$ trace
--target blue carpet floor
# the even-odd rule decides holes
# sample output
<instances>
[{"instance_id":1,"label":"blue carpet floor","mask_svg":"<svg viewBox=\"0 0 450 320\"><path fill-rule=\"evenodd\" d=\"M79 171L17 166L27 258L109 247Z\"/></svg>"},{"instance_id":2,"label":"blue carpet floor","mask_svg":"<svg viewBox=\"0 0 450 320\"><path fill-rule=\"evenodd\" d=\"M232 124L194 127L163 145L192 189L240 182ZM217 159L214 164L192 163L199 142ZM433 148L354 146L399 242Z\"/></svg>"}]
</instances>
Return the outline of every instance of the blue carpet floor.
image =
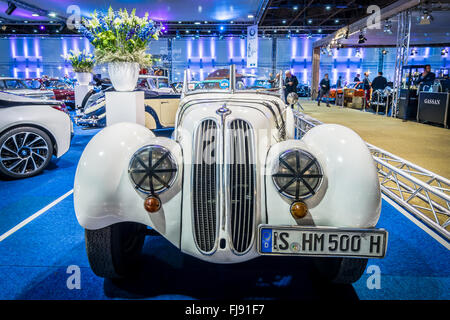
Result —
<instances>
[{"instance_id":1,"label":"blue carpet floor","mask_svg":"<svg viewBox=\"0 0 450 320\"><path fill-rule=\"evenodd\" d=\"M73 208L73 197L70 196L0 243L0 299L121 299L126 298L163 299L240 298L245 299L355 299L450 299L450 258L449 251L400 213L387 202L383 202L382 216L378 226L389 230L389 240L387 256L382 260L370 259L367 266L376 265L381 272L381 289L369 289L367 285L370 274L365 274L355 285L331 285L320 280L309 259L285 257L265 257L237 265L218 265L206 263L182 254L162 237L148 237L145 244L141 271L132 279L125 281L106 281L95 276L89 267L84 246L84 231L77 223ZM0 181L0 234L4 233L37 211L72 189L77 162L86 144L98 130L83 130L76 128L70 151L57 161L53 160L51 165L43 174L29 179L17 181ZM69 276L67 270L73 264L81 269L81 289L68 289L66 282ZM169 137L171 132L165 131L159 133Z\"/></svg>"}]
</instances>

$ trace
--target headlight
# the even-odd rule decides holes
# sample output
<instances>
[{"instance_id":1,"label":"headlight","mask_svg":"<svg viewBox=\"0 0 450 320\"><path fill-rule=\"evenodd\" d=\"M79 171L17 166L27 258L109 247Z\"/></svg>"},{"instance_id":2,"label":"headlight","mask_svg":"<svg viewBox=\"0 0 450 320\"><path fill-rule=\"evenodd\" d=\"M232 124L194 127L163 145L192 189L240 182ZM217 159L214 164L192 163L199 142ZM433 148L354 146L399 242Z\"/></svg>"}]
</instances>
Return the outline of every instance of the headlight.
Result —
<instances>
[{"instance_id":1,"label":"headlight","mask_svg":"<svg viewBox=\"0 0 450 320\"><path fill-rule=\"evenodd\" d=\"M149 145L138 150L131 159L128 170L129 176L136 189L147 194L157 194L165 191L171 187L175 179L177 171L177 165L171 153L164 147L156 145Z\"/></svg>"},{"instance_id":2,"label":"headlight","mask_svg":"<svg viewBox=\"0 0 450 320\"><path fill-rule=\"evenodd\" d=\"M305 199L310 197L316 193L322 183L323 177L322 170L317 160L310 154L304 150L296 149L286 151L279 156L278 167L273 169L274 174L272 176L273 182L280 193L290 199Z\"/></svg>"}]
</instances>

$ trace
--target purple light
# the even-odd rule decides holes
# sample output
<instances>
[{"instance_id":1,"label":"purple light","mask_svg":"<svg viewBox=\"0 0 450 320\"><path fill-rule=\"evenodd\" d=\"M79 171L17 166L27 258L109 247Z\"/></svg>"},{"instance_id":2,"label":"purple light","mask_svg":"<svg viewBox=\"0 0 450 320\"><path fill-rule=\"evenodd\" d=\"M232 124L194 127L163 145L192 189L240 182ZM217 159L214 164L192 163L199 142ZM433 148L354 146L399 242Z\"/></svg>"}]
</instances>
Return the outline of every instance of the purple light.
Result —
<instances>
[{"instance_id":1,"label":"purple light","mask_svg":"<svg viewBox=\"0 0 450 320\"><path fill-rule=\"evenodd\" d=\"M43 25L42 25L38 28L41 30L45 30L45 26Z\"/></svg>"}]
</instances>

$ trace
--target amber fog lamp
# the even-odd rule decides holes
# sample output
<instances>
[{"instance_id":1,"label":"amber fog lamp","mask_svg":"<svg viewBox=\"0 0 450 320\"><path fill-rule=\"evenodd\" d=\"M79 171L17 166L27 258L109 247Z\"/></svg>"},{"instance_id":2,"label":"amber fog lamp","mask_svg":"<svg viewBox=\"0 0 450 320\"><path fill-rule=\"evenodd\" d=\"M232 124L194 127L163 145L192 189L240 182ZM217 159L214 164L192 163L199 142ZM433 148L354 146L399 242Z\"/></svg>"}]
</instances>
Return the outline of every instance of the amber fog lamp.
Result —
<instances>
[{"instance_id":1,"label":"amber fog lamp","mask_svg":"<svg viewBox=\"0 0 450 320\"><path fill-rule=\"evenodd\" d=\"M304 203L300 201L296 201L291 204L290 211L292 215L295 219L299 219L304 218L307 214L308 209L305 203Z\"/></svg>"},{"instance_id":2,"label":"amber fog lamp","mask_svg":"<svg viewBox=\"0 0 450 320\"><path fill-rule=\"evenodd\" d=\"M144 202L144 207L146 211L150 213L154 213L160 210L161 206L161 202L160 201L157 197L153 196L150 196L146 198Z\"/></svg>"}]
</instances>

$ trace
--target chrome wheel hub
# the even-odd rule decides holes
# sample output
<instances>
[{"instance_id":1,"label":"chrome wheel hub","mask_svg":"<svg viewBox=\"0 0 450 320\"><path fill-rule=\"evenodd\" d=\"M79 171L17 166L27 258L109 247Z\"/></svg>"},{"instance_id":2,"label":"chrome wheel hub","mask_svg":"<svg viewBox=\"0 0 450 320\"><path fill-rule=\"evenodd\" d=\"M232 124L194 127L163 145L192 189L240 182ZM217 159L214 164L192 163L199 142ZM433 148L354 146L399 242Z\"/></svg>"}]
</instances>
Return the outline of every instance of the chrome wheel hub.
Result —
<instances>
[{"instance_id":1,"label":"chrome wheel hub","mask_svg":"<svg viewBox=\"0 0 450 320\"><path fill-rule=\"evenodd\" d=\"M41 168L45 163L49 155L50 157L47 143L44 138L37 134L32 132L19 132L6 139L0 148L0 164L8 171L15 174L29 174Z\"/></svg>"}]
</instances>

